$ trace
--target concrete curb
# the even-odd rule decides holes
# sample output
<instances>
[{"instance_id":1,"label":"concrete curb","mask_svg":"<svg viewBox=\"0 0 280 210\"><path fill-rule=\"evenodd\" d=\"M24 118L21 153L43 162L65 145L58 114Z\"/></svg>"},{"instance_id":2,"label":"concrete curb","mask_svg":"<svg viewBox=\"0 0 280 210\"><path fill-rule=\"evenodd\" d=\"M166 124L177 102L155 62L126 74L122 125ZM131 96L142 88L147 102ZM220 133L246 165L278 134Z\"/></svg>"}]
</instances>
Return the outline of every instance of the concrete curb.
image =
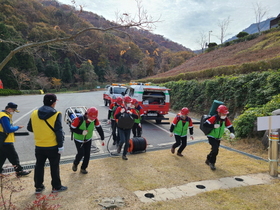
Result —
<instances>
[{"instance_id":1,"label":"concrete curb","mask_svg":"<svg viewBox=\"0 0 280 210\"><path fill-rule=\"evenodd\" d=\"M180 198L186 196L194 196L200 193L216 190L223 189L228 189L237 187L241 187L253 185L269 184L273 178L268 174L260 173L258 174L253 174L240 176L226 177L214 180L204 180L200 181L192 182L182 185L169 188L162 188L146 191L135 191L134 194L138 197L140 201L145 203L159 201L164 201L172 199ZM155 196L151 198L144 196L148 193Z\"/></svg>"}]
</instances>

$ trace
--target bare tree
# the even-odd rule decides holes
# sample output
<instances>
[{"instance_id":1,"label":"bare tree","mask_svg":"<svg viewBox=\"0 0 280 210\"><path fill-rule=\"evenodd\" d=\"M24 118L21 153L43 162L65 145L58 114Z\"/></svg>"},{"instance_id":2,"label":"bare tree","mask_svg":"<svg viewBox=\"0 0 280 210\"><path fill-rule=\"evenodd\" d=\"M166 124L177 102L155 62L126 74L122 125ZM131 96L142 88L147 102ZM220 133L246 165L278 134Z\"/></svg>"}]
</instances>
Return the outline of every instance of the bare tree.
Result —
<instances>
[{"instance_id":1,"label":"bare tree","mask_svg":"<svg viewBox=\"0 0 280 210\"><path fill-rule=\"evenodd\" d=\"M197 40L197 41L199 44L201 48L203 54L205 48L207 44L207 34L206 36L205 32L201 31L199 32L199 36Z\"/></svg>"},{"instance_id":2,"label":"bare tree","mask_svg":"<svg viewBox=\"0 0 280 210\"><path fill-rule=\"evenodd\" d=\"M37 79L38 75L33 75L33 74L29 72L28 71L27 76L29 79L29 86L32 90L36 89L37 86L38 88Z\"/></svg>"},{"instance_id":3,"label":"bare tree","mask_svg":"<svg viewBox=\"0 0 280 210\"><path fill-rule=\"evenodd\" d=\"M218 22L218 25L220 29L220 36L215 36L221 41L221 45L223 42L225 37L229 35L229 34L226 33L229 25L231 21L230 16Z\"/></svg>"},{"instance_id":4,"label":"bare tree","mask_svg":"<svg viewBox=\"0 0 280 210\"><path fill-rule=\"evenodd\" d=\"M262 6L260 3L256 3L254 6L254 10L256 23L259 34L260 33L262 28L261 23L262 22L264 18L267 13L268 9L267 11L267 7Z\"/></svg>"},{"instance_id":5,"label":"bare tree","mask_svg":"<svg viewBox=\"0 0 280 210\"><path fill-rule=\"evenodd\" d=\"M38 76L36 80L37 84L39 85L42 90L44 90L50 88L51 84L51 82L50 82L48 77L42 76Z\"/></svg>"},{"instance_id":6,"label":"bare tree","mask_svg":"<svg viewBox=\"0 0 280 210\"><path fill-rule=\"evenodd\" d=\"M10 69L12 73L12 75L14 78L18 86L19 90L21 90L22 85L29 81L30 80L28 76L22 72L18 71L18 69L11 67Z\"/></svg>"},{"instance_id":7,"label":"bare tree","mask_svg":"<svg viewBox=\"0 0 280 210\"><path fill-rule=\"evenodd\" d=\"M56 43L60 43L72 41L76 39L76 38L89 31L98 31L105 32L111 30L115 30L124 29L128 28L135 27L147 30L152 30L154 27L156 22L159 22L159 20L155 20L150 16L148 16L147 11L142 8L141 4L141 0L136 0L138 10L138 14L136 14L133 18L130 14L126 13L123 13L122 16L118 16L118 21L116 25L105 28L93 27L89 27L82 30L76 33L63 38L57 38L49 40L38 42L29 42L25 44L21 45L17 45L19 46L12 50L11 50L9 54L1 61L0 66L0 71L2 70L5 65L9 62L16 53L32 48L39 47ZM18 43L13 42L0 39L0 42L3 42L16 44ZM82 8L81 8L80 12L82 12ZM124 33L126 32L121 31ZM72 2L75 3L75 1ZM81 5L79 6L82 7Z\"/></svg>"}]
</instances>

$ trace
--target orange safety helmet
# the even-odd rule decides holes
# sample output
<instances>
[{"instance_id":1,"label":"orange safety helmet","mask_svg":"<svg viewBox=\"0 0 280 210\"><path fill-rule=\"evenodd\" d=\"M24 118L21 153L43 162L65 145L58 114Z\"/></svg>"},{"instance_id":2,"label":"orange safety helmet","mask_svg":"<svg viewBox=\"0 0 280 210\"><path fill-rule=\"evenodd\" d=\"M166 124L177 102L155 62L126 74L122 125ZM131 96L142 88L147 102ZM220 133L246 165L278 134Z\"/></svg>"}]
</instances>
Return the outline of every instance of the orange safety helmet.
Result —
<instances>
[{"instance_id":1,"label":"orange safety helmet","mask_svg":"<svg viewBox=\"0 0 280 210\"><path fill-rule=\"evenodd\" d=\"M180 112L181 115L188 115L189 113L189 109L187 107L183 107Z\"/></svg>"},{"instance_id":2,"label":"orange safety helmet","mask_svg":"<svg viewBox=\"0 0 280 210\"><path fill-rule=\"evenodd\" d=\"M132 99L131 103L134 105L139 102L136 100L138 99Z\"/></svg>"},{"instance_id":3,"label":"orange safety helmet","mask_svg":"<svg viewBox=\"0 0 280 210\"><path fill-rule=\"evenodd\" d=\"M124 98L124 102L127 103L131 103L131 101L132 101L130 96L125 96Z\"/></svg>"},{"instance_id":4,"label":"orange safety helmet","mask_svg":"<svg viewBox=\"0 0 280 210\"><path fill-rule=\"evenodd\" d=\"M123 99L121 97L117 97L115 102L119 105L121 105L123 103Z\"/></svg>"},{"instance_id":5,"label":"orange safety helmet","mask_svg":"<svg viewBox=\"0 0 280 210\"><path fill-rule=\"evenodd\" d=\"M92 108L87 109L87 116L89 120L95 120L96 119L98 115L98 110L94 107L90 107Z\"/></svg>"},{"instance_id":6,"label":"orange safety helmet","mask_svg":"<svg viewBox=\"0 0 280 210\"><path fill-rule=\"evenodd\" d=\"M218 105L217 111L218 113L227 114L229 113L228 108L224 105L220 105L219 107Z\"/></svg>"}]
</instances>

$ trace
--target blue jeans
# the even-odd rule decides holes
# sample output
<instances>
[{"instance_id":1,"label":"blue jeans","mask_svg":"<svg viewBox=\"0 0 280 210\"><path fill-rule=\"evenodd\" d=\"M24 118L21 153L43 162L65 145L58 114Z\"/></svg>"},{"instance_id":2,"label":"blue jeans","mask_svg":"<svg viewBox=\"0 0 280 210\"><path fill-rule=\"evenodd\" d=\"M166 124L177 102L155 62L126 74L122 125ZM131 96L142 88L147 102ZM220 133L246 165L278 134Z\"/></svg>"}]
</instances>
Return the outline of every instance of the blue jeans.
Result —
<instances>
[{"instance_id":1,"label":"blue jeans","mask_svg":"<svg viewBox=\"0 0 280 210\"><path fill-rule=\"evenodd\" d=\"M124 145L123 156L126 156L128 148L129 148L129 141L130 137L131 129L122 129L118 128L118 131L120 139L119 147L122 148L123 144L126 144Z\"/></svg>"}]
</instances>

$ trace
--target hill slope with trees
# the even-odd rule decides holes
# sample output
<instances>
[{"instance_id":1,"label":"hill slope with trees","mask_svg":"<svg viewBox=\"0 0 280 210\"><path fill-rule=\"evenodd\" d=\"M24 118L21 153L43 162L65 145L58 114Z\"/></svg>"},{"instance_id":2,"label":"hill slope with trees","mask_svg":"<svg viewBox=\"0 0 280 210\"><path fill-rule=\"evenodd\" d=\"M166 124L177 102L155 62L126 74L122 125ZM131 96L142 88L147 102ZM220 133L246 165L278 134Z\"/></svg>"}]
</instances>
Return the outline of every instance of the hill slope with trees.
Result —
<instances>
[{"instance_id":1,"label":"hill slope with trees","mask_svg":"<svg viewBox=\"0 0 280 210\"><path fill-rule=\"evenodd\" d=\"M117 27L118 24L106 20L102 17L91 12L87 12L82 10L76 10L74 6L57 3L59 1L43 0L12 0L8 1L4 0L0 0L0 46L1 50L0 55L0 63L13 50L21 46L25 45L26 49L16 53L0 72L0 78L4 84L4 88L25 89L46 89L53 88L60 89L62 85L67 88L75 86L81 88L94 88L98 83L109 82L124 82L145 77L150 76L162 71L166 71L179 65L195 55L190 50L159 35L153 35L152 33L132 27L127 30L124 29L103 31L99 30L91 30L87 31L70 42L50 43L40 47L28 48L27 43L41 43L48 40L55 40L70 36L86 28L91 28L102 29L108 27Z\"/></svg>"}]
</instances>

